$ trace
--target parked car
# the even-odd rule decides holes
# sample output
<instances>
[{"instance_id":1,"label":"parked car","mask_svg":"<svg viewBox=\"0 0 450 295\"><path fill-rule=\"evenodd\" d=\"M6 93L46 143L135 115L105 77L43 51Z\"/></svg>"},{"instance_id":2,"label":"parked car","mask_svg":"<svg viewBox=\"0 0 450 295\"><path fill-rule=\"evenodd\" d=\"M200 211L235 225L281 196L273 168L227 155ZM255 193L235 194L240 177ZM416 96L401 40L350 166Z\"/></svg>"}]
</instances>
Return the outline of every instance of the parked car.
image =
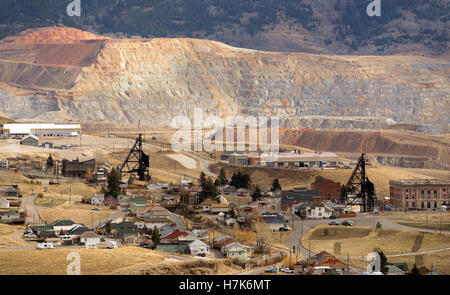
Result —
<instances>
[{"instance_id":1,"label":"parked car","mask_svg":"<svg viewBox=\"0 0 450 295\"><path fill-rule=\"evenodd\" d=\"M102 210L98 208L94 208L91 210L96 211L100 211Z\"/></svg>"},{"instance_id":2,"label":"parked car","mask_svg":"<svg viewBox=\"0 0 450 295\"><path fill-rule=\"evenodd\" d=\"M36 249L40 250L47 249L53 249L54 247L53 243L49 242L43 242L45 243L41 243L37 244Z\"/></svg>"},{"instance_id":3,"label":"parked car","mask_svg":"<svg viewBox=\"0 0 450 295\"><path fill-rule=\"evenodd\" d=\"M277 273L279 271L278 267L270 267L265 269L265 273Z\"/></svg>"},{"instance_id":4,"label":"parked car","mask_svg":"<svg viewBox=\"0 0 450 295\"><path fill-rule=\"evenodd\" d=\"M288 231L288 228L284 227L280 227L279 230L280 231Z\"/></svg>"},{"instance_id":5,"label":"parked car","mask_svg":"<svg viewBox=\"0 0 450 295\"><path fill-rule=\"evenodd\" d=\"M295 271L291 269L287 268L283 268L282 270L281 268L281 272L288 273L294 273Z\"/></svg>"},{"instance_id":6,"label":"parked car","mask_svg":"<svg viewBox=\"0 0 450 295\"><path fill-rule=\"evenodd\" d=\"M337 216L333 215L332 216L331 214L330 219L337 219Z\"/></svg>"},{"instance_id":7,"label":"parked car","mask_svg":"<svg viewBox=\"0 0 450 295\"><path fill-rule=\"evenodd\" d=\"M24 235L25 238L29 238L34 239L38 237L34 234L32 233L28 233Z\"/></svg>"},{"instance_id":8,"label":"parked car","mask_svg":"<svg viewBox=\"0 0 450 295\"><path fill-rule=\"evenodd\" d=\"M109 238L114 238L115 237L113 233L112 235L111 233L106 236Z\"/></svg>"},{"instance_id":9,"label":"parked car","mask_svg":"<svg viewBox=\"0 0 450 295\"><path fill-rule=\"evenodd\" d=\"M106 244L106 248L109 249L113 249L118 248L117 243L114 241L107 241Z\"/></svg>"},{"instance_id":10,"label":"parked car","mask_svg":"<svg viewBox=\"0 0 450 295\"><path fill-rule=\"evenodd\" d=\"M354 224L354 222L350 220L344 220L343 222L342 220L342 225L349 226L353 226Z\"/></svg>"},{"instance_id":11,"label":"parked car","mask_svg":"<svg viewBox=\"0 0 450 295\"><path fill-rule=\"evenodd\" d=\"M327 224L329 225L339 225L339 222L333 221L332 221Z\"/></svg>"}]
</instances>

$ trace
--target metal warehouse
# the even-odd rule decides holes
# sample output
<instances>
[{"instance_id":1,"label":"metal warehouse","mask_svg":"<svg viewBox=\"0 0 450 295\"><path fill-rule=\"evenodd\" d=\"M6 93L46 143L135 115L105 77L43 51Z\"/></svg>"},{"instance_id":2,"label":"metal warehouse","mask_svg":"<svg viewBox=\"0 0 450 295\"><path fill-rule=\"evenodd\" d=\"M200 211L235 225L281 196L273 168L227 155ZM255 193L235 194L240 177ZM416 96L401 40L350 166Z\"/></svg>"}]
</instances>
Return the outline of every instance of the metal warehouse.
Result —
<instances>
[{"instance_id":1,"label":"metal warehouse","mask_svg":"<svg viewBox=\"0 0 450 295\"><path fill-rule=\"evenodd\" d=\"M30 134L36 136L40 137L44 136L51 137L76 136L81 134L81 124L66 124L44 123L23 124L17 123L13 123L9 124L3 124L3 136L19 137L23 137Z\"/></svg>"}]
</instances>

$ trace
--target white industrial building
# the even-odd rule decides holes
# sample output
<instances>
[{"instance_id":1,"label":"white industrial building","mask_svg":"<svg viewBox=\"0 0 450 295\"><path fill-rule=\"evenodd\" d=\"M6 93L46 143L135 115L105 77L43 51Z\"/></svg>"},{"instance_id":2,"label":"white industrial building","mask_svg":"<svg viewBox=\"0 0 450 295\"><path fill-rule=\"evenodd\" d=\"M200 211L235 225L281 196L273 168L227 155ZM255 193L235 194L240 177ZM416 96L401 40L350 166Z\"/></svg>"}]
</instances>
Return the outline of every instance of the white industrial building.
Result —
<instances>
[{"instance_id":1,"label":"white industrial building","mask_svg":"<svg viewBox=\"0 0 450 295\"><path fill-rule=\"evenodd\" d=\"M32 123L28 124L24 123L10 123L3 125L3 135L11 137L24 137L30 134L39 137L56 137L77 136L81 134L81 124L66 124L44 123Z\"/></svg>"},{"instance_id":2,"label":"white industrial building","mask_svg":"<svg viewBox=\"0 0 450 295\"><path fill-rule=\"evenodd\" d=\"M260 165L270 167L298 167L296 168L305 167L335 167L338 162L338 157L336 153L332 152L302 152L304 153L296 152L298 153L294 152L290 153L264 154L260 156Z\"/></svg>"}]
</instances>

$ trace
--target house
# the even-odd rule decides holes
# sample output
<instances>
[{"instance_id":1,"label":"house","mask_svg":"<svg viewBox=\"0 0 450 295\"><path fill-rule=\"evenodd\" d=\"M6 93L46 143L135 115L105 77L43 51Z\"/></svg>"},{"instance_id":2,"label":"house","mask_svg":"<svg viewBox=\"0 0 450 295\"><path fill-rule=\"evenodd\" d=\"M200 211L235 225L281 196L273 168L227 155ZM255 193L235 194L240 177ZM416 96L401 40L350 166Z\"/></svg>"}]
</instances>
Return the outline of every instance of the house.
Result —
<instances>
[{"instance_id":1,"label":"house","mask_svg":"<svg viewBox=\"0 0 450 295\"><path fill-rule=\"evenodd\" d=\"M326 251L323 251L307 259L301 261L296 264L295 269L299 267L303 269L308 268L312 272L316 272L324 274L331 271L338 272L343 272L349 267L347 265Z\"/></svg>"},{"instance_id":2,"label":"house","mask_svg":"<svg viewBox=\"0 0 450 295\"><path fill-rule=\"evenodd\" d=\"M5 197L20 197L19 190L19 189L17 185L12 185L10 186L0 186L0 195L1 195Z\"/></svg>"},{"instance_id":3,"label":"house","mask_svg":"<svg viewBox=\"0 0 450 295\"><path fill-rule=\"evenodd\" d=\"M175 228L169 225L166 224L164 225L159 228L158 229L160 233L161 237L165 237L172 233L176 231Z\"/></svg>"},{"instance_id":4,"label":"house","mask_svg":"<svg viewBox=\"0 0 450 295\"><path fill-rule=\"evenodd\" d=\"M264 221L269 226L272 231L279 231L280 228L284 228L287 226L287 222L284 220L283 220L281 216L277 214L273 215L266 214L262 214L261 217L263 222Z\"/></svg>"},{"instance_id":5,"label":"house","mask_svg":"<svg viewBox=\"0 0 450 295\"><path fill-rule=\"evenodd\" d=\"M61 245L62 243L61 239L60 239L57 234L54 230L50 230L48 231L44 231L40 232L39 237L39 238L45 242L51 242L58 245Z\"/></svg>"},{"instance_id":6,"label":"house","mask_svg":"<svg viewBox=\"0 0 450 295\"><path fill-rule=\"evenodd\" d=\"M333 214L333 210L326 206L322 204L310 203L303 203L303 204L298 205L297 210L302 218L311 219L319 219L330 218Z\"/></svg>"},{"instance_id":7,"label":"house","mask_svg":"<svg viewBox=\"0 0 450 295\"><path fill-rule=\"evenodd\" d=\"M188 232L185 232L175 231L170 234L164 237L161 241L162 244L177 244L178 242L178 237L183 236L187 236L188 234Z\"/></svg>"},{"instance_id":8,"label":"house","mask_svg":"<svg viewBox=\"0 0 450 295\"><path fill-rule=\"evenodd\" d=\"M95 233L96 232L90 231L86 231L80 235L80 243L86 246L87 247L96 247L97 244L100 243L100 236Z\"/></svg>"},{"instance_id":9,"label":"house","mask_svg":"<svg viewBox=\"0 0 450 295\"><path fill-rule=\"evenodd\" d=\"M224 247L224 253L227 258L245 260L247 260L251 254L251 247L243 245L237 242L236 242L229 244Z\"/></svg>"},{"instance_id":10,"label":"house","mask_svg":"<svg viewBox=\"0 0 450 295\"><path fill-rule=\"evenodd\" d=\"M93 159L85 161L81 161L81 162L77 159L72 161L66 160L68 159L63 159L62 162L62 167L61 172L63 176L67 177L71 177L84 178L89 168L93 174L96 170L96 163L95 159Z\"/></svg>"},{"instance_id":11,"label":"house","mask_svg":"<svg viewBox=\"0 0 450 295\"><path fill-rule=\"evenodd\" d=\"M210 213L211 211L211 205L217 203L210 199L208 199L201 202L198 206L194 207L196 208L198 212L205 212Z\"/></svg>"},{"instance_id":12,"label":"house","mask_svg":"<svg viewBox=\"0 0 450 295\"><path fill-rule=\"evenodd\" d=\"M0 222L9 223L14 223L15 221L19 221L21 218L19 211L15 210L7 210L3 211L0 211Z\"/></svg>"},{"instance_id":13,"label":"house","mask_svg":"<svg viewBox=\"0 0 450 295\"><path fill-rule=\"evenodd\" d=\"M75 244L80 243L80 236L84 233L88 231L92 231L92 230L82 225L78 225L73 228L65 233L65 234L59 236L59 237L63 242L67 243L71 244L69 243Z\"/></svg>"},{"instance_id":14,"label":"house","mask_svg":"<svg viewBox=\"0 0 450 295\"><path fill-rule=\"evenodd\" d=\"M94 174L94 180L95 180L97 184L102 185L106 185L107 183L107 176L108 172L106 168L99 168Z\"/></svg>"},{"instance_id":15,"label":"house","mask_svg":"<svg viewBox=\"0 0 450 295\"><path fill-rule=\"evenodd\" d=\"M103 194L95 194L89 198L88 201L89 204L98 206L102 205L105 198Z\"/></svg>"},{"instance_id":16,"label":"house","mask_svg":"<svg viewBox=\"0 0 450 295\"><path fill-rule=\"evenodd\" d=\"M236 192L236 188L234 186L226 185L224 186L222 186L218 187L218 193L220 194L227 195L231 195Z\"/></svg>"},{"instance_id":17,"label":"house","mask_svg":"<svg viewBox=\"0 0 450 295\"><path fill-rule=\"evenodd\" d=\"M218 248L219 248L218 246L219 242L225 239L232 239L232 237L228 235L220 235L216 237L213 240L213 247Z\"/></svg>"},{"instance_id":18,"label":"house","mask_svg":"<svg viewBox=\"0 0 450 295\"><path fill-rule=\"evenodd\" d=\"M204 257L210 254L210 248L207 244L202 241L198 239L193 242L189 244L189 246L190 254L194 256L202 256Z\"/></svg>"},{"instance_id":19,"label":"house","mask_svg":"<svg viewBox=\"0 0 450 295\"><path fill-rule=\"evenodd\" d=\"M10 204L8 200L3 197L0 197L0 209L7 209L11 206L8 205Z\"/></svg>"},{"instance_id":20,"label":"house","mask_svg":"<svg viewBox=\"0 0 450 295\"><path fill-rule=\"evenodd\" d=\"M136 245L137 241L137 237L135 236L128 236L124 238L124 243L128 244L129 245Z\"/></svg>"},{"instance_id":21,"label":"house","mask_svg":"<svg viewBox=\"0 0 450 295\"><path fill-rule=\"evenodd\" d=\"M125 237L130 236L138 236L138 231L137 227L133 222L129 221L124 221L120 223L111 223L110 226L110 232L116 237L124 239Z\"/></svg>"},{"instance_id":22,"label":"house","mask_svg":"<svg viewBox=\"0 0 450 295\"><path fill-rule=\"evenodd\" d=\"M119 206L119 202L112 196L107 196L107 198L106 196L102 202L103 207L104 206L110 207L112 207L110 206L115 207Z\"/></svg>"},{"instance_id":23,"label":"house","mask_svg":"<svg viewBox=\"0 0 450 295\"><path fill-rule=\"evenodd\" d=\"M227 204L211 204L210 207L211 205L210 213L213 214L217 214L223 212L221 213L226 213L230 211L229 205Z\"/></svg>"},{"instance_id":24,"label":"house","mask_svg":"<svg viewBox=\"0 0 450 295\"><path fill-rule=\"evenodd\" d=\"M244 188L240 188L236 190L236 194L237 196L246 197L251 195L252 191L249 189Z\"/></svg>"},{"instance_id":25,"label":"house","mask_svg":"<svg viewBox=\"0 0 450 295\"><path fill-rule=\"evenodd\" d=\"M30 135L24 137L20 142L21 145L33 146L38 147L39 139L38 137L30 134Z\"/></svg>"},{"instance_id":26,"label":"house","mask_svg":"<svg viewBox=\"0 0 450 295\"><path fill-rule=\"evenodd\" d=\"M305 203L309 202L320 201L320 192L315 190L308 190L305 188L294 188L293 190L283 191L282 190L281 197L281 208L283 212L284 212L288 211L293 204Z\"/></svg>"},{"instance_id":27,"label":"house","mask_svg":"<svg viewBox=\"0 0 450 295\"><path fill-rule=\"evenodd\" d=\"M66 232L70 230L74 227L76 226L75 222L71 220L65 219L59 219L61 220L56 220L56 221L50 224L50 225L53 229L58 235L62 232Z\"/></svg>"},{"instance_id":28,"label":"house","mask_svg":"<svg viewBox=\"0 0 450 295\"><path fill-rule=\"evenodd\" d=\"M137 211L140 211L147 207L149 201L141 196L136 196L130 200L130 211L134 214L136 214Z\"/></svg>"},{"instance_id":29,"label":"house","mask_svg":"<svg viewBox=\"0 0 450 295\"><path fill-rule=\"evenodd\" d=\"M49 149L52 148L53 148L53 143L49 142L45 142L41 144L40 147Z\"/></svg>"},{"instance_id":30,"label":"house","mask_svg":"<svg viewBox=\"0 0 450 295\"><path fill-rule=\"evenodd\" d=\"M8 170L9 168L8 160L0 160L0 170Z\"/></svg>"}]
</instances>

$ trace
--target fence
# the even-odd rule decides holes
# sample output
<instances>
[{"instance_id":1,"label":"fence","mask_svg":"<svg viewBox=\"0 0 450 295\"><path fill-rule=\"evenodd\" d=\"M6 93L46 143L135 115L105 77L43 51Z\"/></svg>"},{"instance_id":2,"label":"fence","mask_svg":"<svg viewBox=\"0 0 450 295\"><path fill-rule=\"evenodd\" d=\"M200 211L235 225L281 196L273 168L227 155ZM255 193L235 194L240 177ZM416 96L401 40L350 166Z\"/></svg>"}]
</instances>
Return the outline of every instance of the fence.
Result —
<instances>
[{"instance_id":1,"label":"fence","mask_svg":"<svg viewBox=\"0 0 450 295\"><path fill-rule=\"evenodd\" d=\"M285 258L287 254L283 253L278 253L278 254L267 257L255 258L250 259L246 261L237 259L233 259L233 263L242 267L245 269L253 268L257 267L261 267L265 266L272 265L281 261Z\"/></svg>"}]
</instances>

